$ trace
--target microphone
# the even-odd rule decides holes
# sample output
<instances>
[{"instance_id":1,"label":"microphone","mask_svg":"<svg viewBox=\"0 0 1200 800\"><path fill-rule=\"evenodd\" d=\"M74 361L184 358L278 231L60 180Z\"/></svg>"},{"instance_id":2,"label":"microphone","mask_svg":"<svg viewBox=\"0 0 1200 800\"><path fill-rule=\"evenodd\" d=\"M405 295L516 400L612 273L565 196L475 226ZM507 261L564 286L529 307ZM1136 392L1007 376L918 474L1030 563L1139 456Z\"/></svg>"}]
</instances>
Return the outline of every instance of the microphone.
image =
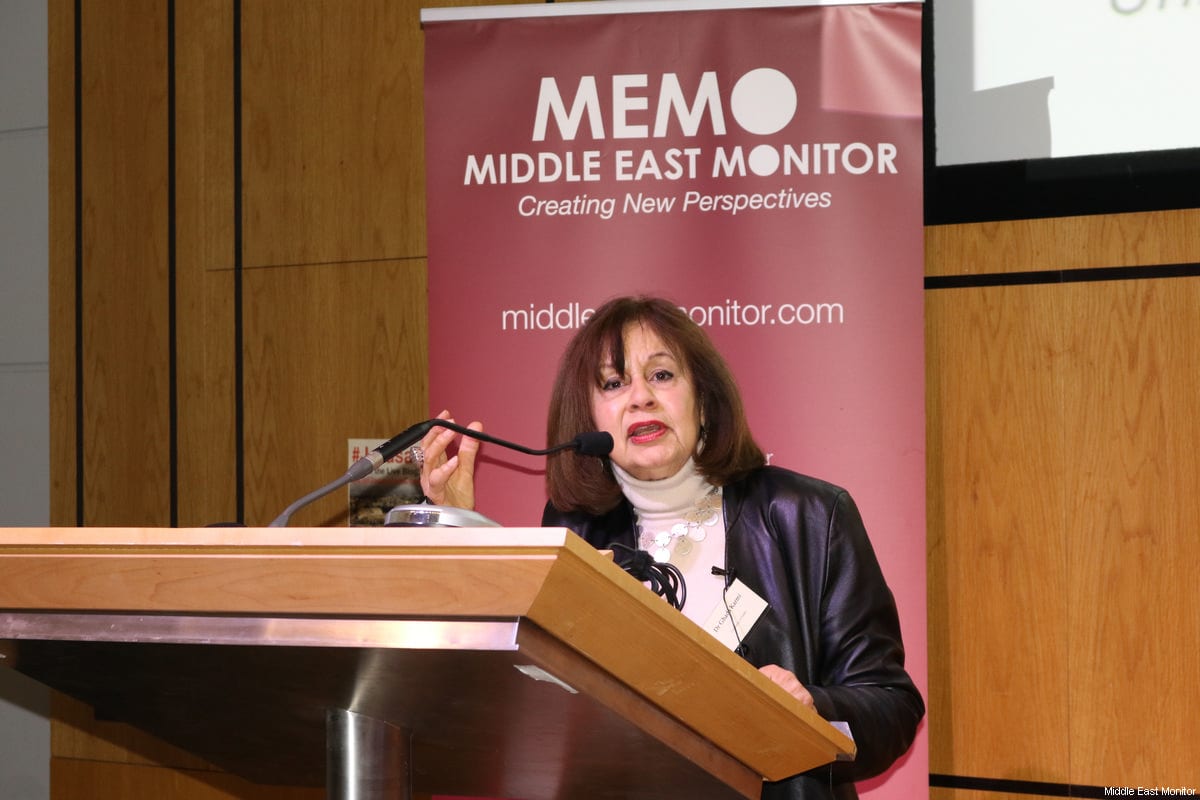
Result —
<instances>
[{"instance_id":1,"label":"microphone","mask_svg":"<svg viewBox=\"0 0 1200 800\"><path fill-rule=\"evenodd\" d=\"M721 567L715 565L711 567L711 575L725 577L731 582L736 579L736 570L732 569L727 570Z\"/></svg>"},{"instance_id":2,"label":"microphone","mask_svg":"<svg viewBox=\"0 0 1200 800\"><path fill-rule=\"evenodd\" d=\"M477 431L447 420L436 418L417 423L389 439L370 452L353 463L343 476L293 502L268 527L285 527L293 514L301 508L340 487L367 477L386 461L416 444L434 427L444 427L469 437L530 455L540 456L549 455L569 449L586 456L604 457L611 453L614 443L611 433L592 431L581 433L569 441L545 449L534 449Z\"/></svg>"},{"instance_id":3,"label":"microphone","mask_svg":"<svg viewBox=\"0 0 1200 800\"><path fill-rule=\"evenodd\" d=\"M582 455L603 457L610 453L614 445L611 433L594 431L581 433L568 442L544 449L534 449L477 431L445 419L431 419L416 424L388 440L362 458L351 467L355 474L362 473L356 480L369 474L389 459L417 443L434 427L444 427L471 438L505 447L525 454L539 456L550 455L570 448Z\"/></svg>"}]
</instances>

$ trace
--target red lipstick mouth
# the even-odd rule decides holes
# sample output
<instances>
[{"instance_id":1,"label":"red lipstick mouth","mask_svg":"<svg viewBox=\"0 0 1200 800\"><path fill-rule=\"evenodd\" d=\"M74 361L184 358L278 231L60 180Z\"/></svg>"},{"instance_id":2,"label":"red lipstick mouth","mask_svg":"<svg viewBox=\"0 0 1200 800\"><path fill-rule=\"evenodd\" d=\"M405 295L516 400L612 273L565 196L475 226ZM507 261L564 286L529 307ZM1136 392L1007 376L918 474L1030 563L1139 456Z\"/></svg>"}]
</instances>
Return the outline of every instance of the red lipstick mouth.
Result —
<instances>
[{"instance_id":1,"label":"red lipstick mouth","mask_svg":"<svg viewBox=\"0 0 1200 800\"><path fill-rule=\"evenodd\" d=\"M627 429L627 437L635 443L641 443L651 441L666 433L666 426L659 421L648 421L631 424Z\"/></svg>"}]
</instances>

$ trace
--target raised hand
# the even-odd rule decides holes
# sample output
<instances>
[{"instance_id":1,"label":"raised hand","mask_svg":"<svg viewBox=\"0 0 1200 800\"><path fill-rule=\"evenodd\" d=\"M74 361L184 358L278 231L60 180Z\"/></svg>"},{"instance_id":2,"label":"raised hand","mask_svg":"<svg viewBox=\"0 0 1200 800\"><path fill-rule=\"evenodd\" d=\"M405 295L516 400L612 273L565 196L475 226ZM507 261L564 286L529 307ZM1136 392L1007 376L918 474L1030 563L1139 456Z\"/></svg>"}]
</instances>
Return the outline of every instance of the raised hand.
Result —
<instances>
[{"instance_id":1,"label":"raised hand","mask_svg":"<svg viewBox=\"0 0 1200 800\"><path fill-rule=\"evenodd\" d=\"M474 470L475 458L480 446L480 441L446 428L434 427L423 438L420 444L424 454L421 473L421 485L428 502L438 505L446 505L470 510L474 508ZM473 421L466 427L475 431L482 431L483 427L479 421ZM447 410L443 410L437 417L452 422L453 418ZM447 450L458 440L456 455L448 456Z\"/></svg>"}]
</instances>

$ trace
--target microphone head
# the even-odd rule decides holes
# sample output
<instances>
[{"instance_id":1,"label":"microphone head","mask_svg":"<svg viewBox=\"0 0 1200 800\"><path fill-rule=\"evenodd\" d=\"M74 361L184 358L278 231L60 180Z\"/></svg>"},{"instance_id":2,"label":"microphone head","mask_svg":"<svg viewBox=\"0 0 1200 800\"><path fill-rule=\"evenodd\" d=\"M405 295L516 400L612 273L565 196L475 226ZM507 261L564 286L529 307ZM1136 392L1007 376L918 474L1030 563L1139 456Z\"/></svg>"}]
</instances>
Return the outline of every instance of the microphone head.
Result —
<instances>
[{"instance_id":1,"label":"microphone head","mask_svg":"<svg viewBox=\"0 0 1200 800\"><path fill-rule=\"evenodd\" d=\"M580 433L573 441L575 450L581 455L603 457L610 454L614 446L613 437L608 432L594 431Z\"/></svg>"},{"instance_id":2,"label":"microphone head","mask_svg":"<svg viewBox=\"0 0 1200 800\"><path fill-rule=\"evenodd\" d=\"M388 460L417 443L429 432L435 424L445 424L444 420L430 419L413 425L380 445L376 450L384 461Z\"/></svg>"}]
</instances>

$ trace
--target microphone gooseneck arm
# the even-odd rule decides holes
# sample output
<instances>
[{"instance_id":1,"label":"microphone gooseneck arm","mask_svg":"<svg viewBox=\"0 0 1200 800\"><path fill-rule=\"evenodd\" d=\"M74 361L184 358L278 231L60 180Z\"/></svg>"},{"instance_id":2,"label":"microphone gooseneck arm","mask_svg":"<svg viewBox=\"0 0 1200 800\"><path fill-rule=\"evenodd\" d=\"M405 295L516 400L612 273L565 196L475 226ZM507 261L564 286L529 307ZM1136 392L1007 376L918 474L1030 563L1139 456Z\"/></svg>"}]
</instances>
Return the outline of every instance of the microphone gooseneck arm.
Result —
<instances>
[{"instance_id":1,"label":"microphone gooseneck arm","mask_svg":"<svg viewBox=\"0 0 1200 800\"><path fill-rule=\"evenodd\" d=\"M300 498L287 507L277 518L270 523L269 527L286 527L291 517L296 511L343 486L367 477L386 461L416 444L434 427L444 427L469 437L530 455L543 456L570 449L582 455L602 457L608 455L614 446L612 436L605 432L584 432L568 442L542 449L533 449L483 433L444 419L430 419L413 425L385 442L353 463L342 476Z\"/></svg>"},{"instance_id":2,"label":"microphone gooseneck arm","mask_svg":"<svg viewBox=\"0 0 1200 800\"><path fill-rule=\"evenodd\" d=\"M420 441L438 420L428 420L412 426L388 440L363 457L356 460L342 476L294 501L270 523L268 527L286 527L292 515L300 509L343 486L366 477L390 458Z\"/></svg>"},{"instance_id":3,"label":"microphone gooseneck arm","mask_svg":"<svg viewBox=\"0 0 1200 800\"><path fill-rule=\"evenodd\" d=\"M300 509L341 487L358 479L351 477L351 473L347 472L337 479L298 499L291 504L278 516L267 527L286 527L292 515Z\"/></svg>"},{"instance_id":4,"label":"microphone gooseneck arm","mask_svg":"<svg viewBox=\"0 0 1200 800\"><path fill-rule=\"evenodd\" d=\"M529 455L540 456L548 455L569 449L574 449L585 455L607 455L612 450L612 438L610 434L599 432L586 432L567 442L543 449L534 449L475 430L448 420L432 419L415 425L384 443L377 449L383 456L384 461L419 441L433 427L444 427L478 440L494 444ZM607 450L598 451L607 441ZM414 432L415 438L410 439L410 434Z\"/></svg>"}]
</instances>

